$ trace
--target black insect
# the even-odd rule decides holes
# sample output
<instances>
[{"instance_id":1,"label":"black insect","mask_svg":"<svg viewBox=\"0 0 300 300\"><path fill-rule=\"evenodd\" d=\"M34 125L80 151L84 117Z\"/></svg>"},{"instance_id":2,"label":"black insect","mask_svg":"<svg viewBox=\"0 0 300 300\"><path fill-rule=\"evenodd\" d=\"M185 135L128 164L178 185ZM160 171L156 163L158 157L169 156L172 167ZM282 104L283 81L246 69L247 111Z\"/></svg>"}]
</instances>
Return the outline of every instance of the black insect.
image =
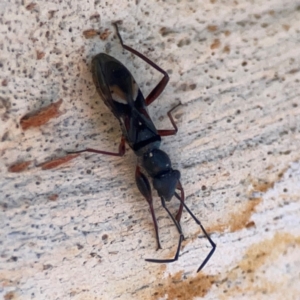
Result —
<instances>
[{"instance_id":1,"label":"black insect","mask_svg":"<svg viewBox=\"0 0 300 300\"><path fill-rule=\"evenodd\" d=\"M153 186L161 199L161 203L175 225L180 235L176 253L173 259L145 259L149 262L162 263L168 263L176 261L178 259L181 246L184 236L180 224L183 206L201 228L212 247L209 253L196 272L198 272L204 267L216 249L216 245L211 239L200 222L190 210L184 202L184 191L180 182L180 172L173 169L168 155L160 149L161 136L175 135L178 130L171 113L178 105L171 109L167 114L173 126L173 129L165 130L158 130L153 123L147 111L147 106L154 102L164 89L169 80L168 74L145 56L134 49L124 44L118 30L118 25L114 23L118 37L123 48L129 51L144 60L163 75L162 79L145 99L143 95L132 75L124 65L114 58L104 53L101 53L95 56L92 61L92 72L94 83L99 94L107 106L119 121L122 131L122 135L118 152L110 152L88 148L84 150L73 152L71 153L90 152L116 156L123 156L125 152L125 142L127 142L136 155L140 158L140 163L142 167L153 180ZM150 184L146 176L142 171L139 165L137 165L135 175L136 183L140 192L144 196L150 207L156 235L157 244L157 248L161 250L157 223L153 207L153 202ZM174 195L180 202L180 206L175 218L170 212L165 203L169 202ZM180 191L180 196L176 191Z\"/></svg>"}]
</instances>

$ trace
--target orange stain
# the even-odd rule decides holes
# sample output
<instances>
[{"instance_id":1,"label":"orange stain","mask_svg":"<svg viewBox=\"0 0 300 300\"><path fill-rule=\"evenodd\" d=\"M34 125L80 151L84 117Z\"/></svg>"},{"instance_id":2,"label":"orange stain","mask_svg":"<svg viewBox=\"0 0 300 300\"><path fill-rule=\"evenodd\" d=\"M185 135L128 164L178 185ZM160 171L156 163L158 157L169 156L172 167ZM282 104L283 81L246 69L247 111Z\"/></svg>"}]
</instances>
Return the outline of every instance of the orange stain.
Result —
<instances>
[{"instance_id":1,"label":"orange stain","mask_svg":"<svg viewBox=\"0 0 300 300\"><path fill-rule=\"evenodd\" d=\"M242 259L226 276L226 280L222 280L223 284L219 288L223 293L219 295L221 299L228 299L232 297L236 298L236 297L248 295L255 295L259 300L259 296L268 295L272 298L271 294L275 295L275 294L279 295L285 284L288 274L285 274L283 270L279 271L277 275L278 281L276 282L271 282L266 274L262 269L272 268L278 259L286 255L288 248L300 248L300 238L284 232L280 232L275 234L272 239L267 239L259 243L254 244L247 249ZM225 297L224 291L226 291L226 295ZM283 280L281 285L281 280ZM287 298L292 299L287 296Z\"/></svg>"},{"instance_id":2,"label":"orange stain","mask_svg":"<svg viewBox=\"0 0 300 300\"><path fill-rule=\"evenodd\" d=\"M210 47L212 51L213 50L216 49L220 47L221 43L219 39L215 39L211 45Z\"/></svg>"},{"instance_id":3,"label":"orange stain","mask_svg":"<svg viewBox=\"0 0 300 300\"><path fill-rule=\"evenodd\" d=\"M98 31L97 31L94 29L89 29L84 31L83 30L83 34L86 39L92 38L96 36L97 34L98 36Z\"/></svg>"},{"instance_id":4,"label":"orange stain","mask_svg":"<svg viewBox=\"0 0 300 300\"><path fill-rule=\"evenodd\" d=\"M50 119L58 117L60 115L59 110L59 108L63 101L61 98L60 100L47 106L36 112L32 114L25 115L25 116L21 118L20 123L21 126L23 130L26 130L31 127L39 127L42 125L46 124Z\"/></svg>"},{"instance_id":5,"label":"orange stain","mask_svg":"<svg viewBox=\"0 0 300 300\"><path fill-rule=\"evenodd\" d=\"M78 154L70 154L63 157L54 159L43 163L37 166L42 168L42 170L52 169L57 167L68 162L73 159L80 155Z\"/></svg>"},{"instance_id":6,"label":"orange stain","mask_svg":"<svg viewBox=\"0 0 300 300\"><path fill-rule=\"evenodd\" d=\"M218 30L218 26L214 25L208 25L207 27L208 31L213 32L217 31Z\"/></svg>"},{"instance_id":7,"label":"orange stain","mask_svg":"<svg viewBox=\"0 0 300 300\"><path fill-rule=\"evenodd\" d=\"M23 162L16 163L12 165L8 168L9 173L10 172L16 173L21 172L27 169L28 166L30 165L31 161L25 161Z\"/></svg>"},{"instance_id":8,"label":"orange stain","mask_svg":"<svg viewBox=\"0 0 300 300\"><path fill-rule=\"evenodd\" d=\"M170 300L180 299L181 300L190 300L196 297L204 297L209 291L212 286L215 282L218 276L205 275L201 272L196 275L195 277L191 278L183 278L183 271L175 273L173 276L170 275L160 284L156 287L152 299L159 299L167 295L167 299Z\"/></svg>"}]
</instances>

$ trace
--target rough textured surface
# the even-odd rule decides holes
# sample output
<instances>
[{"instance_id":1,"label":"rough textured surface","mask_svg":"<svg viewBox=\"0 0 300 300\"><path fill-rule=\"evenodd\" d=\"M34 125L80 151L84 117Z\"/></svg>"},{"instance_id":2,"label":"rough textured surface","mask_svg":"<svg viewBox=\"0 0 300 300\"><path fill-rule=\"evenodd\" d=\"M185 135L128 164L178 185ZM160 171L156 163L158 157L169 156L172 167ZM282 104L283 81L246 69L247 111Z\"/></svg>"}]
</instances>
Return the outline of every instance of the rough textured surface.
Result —
<instances>
[{"instance_id":1,"label":"rough textured surface","mask_svg":"<svg viewBox=\"0 0 300 300\"><path fill-rule=\"evenodd\" d=\"M295 299L299 297L300 243L300 55L300 7L294 0L246 1L78 1L7 1L0 2L0 91L0 167L1 173L0 190L0 295L5 299L194 299ZM169 73L171 80L163 94L149 109L158 128L170 127L166 112L180 101L183 105L176 110L175 116L179 129L177 136L164 139L162 148L169 153L175 167L181 170L186 202L210 233L217 246L216 253L202 272L194 273L209 250L207 240L197 238L201 232L186 212L183 216L182 225L186 238L179 261L166 266L146 263L144 257L171 257L177 243L177 232L157 200L156 207L163 249L157 253L154 232L147 205L135 187L134 172L136 159L130 150L123 159L93 154L83 154L53 169L42 170L39 164L66 156L64 151L90 147L114 151L119 143L120 131L117 123L96 93L89 70L91 58L97 53L106 52L122 61L131 70L146 96L162 76L139 59L122 50L111 25L115 20L122 20L121 33L125 42L145 54ZM63 99L58 116L39 127L22 130L19 122L23 116L54 103ZM175 212L178 205L175 200L169 206Z\"/></svg>"}]
</instances>

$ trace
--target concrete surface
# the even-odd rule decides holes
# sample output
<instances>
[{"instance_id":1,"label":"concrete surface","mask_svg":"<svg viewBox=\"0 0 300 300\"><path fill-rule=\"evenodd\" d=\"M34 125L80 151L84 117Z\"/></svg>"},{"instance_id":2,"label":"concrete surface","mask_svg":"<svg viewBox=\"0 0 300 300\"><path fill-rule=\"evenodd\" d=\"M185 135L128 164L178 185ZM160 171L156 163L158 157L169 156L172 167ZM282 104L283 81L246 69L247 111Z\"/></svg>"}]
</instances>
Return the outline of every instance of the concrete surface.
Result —
<instances>
[{"instance_id":1,"label":"concrete surface","mask_svg":"<svg viewBox=\"0 0 300 300\"><path fill-rule=\"evenodd\" d=\"M142 1L5 1L0 2L0 141L0 190L0 295L5 299L299 299L300 235L300 4L293 0L247 1ZM170 258L176 249L178 235L155 194L155 203L163 249L157 252L153 226L147 204L137 190L134 179L136 159L130 149L122 159L94 154L83 154L68 161L64 159L65 151L90 147L115 151L121 134L118 124L96 93L89 70L92 56L100 52L106 52L120 60L130 69L146 96L162 76L143 61L122 50L110 22L122 19L120 29L124 42L146 55L169 73L171 81L161 96L148 110L158 128L170 128L166 112L180 101L182 105L174 114L179 130L177 136L164 138L162 147L171 157L174 167L180 169L187 203L206 228L217 245L217 250L202 272L195 273L210 248L197 226L185 211L181 221L186 239L178 262L168 265L158 265L145 262L145 258ZM63 99L58 111L45 124L25 130L19 124L23 116L46 107ZM55 169L39 165L54 159ZM174 199L169 206L174 213L178 204Z\"/></svg>"}]
</instances>

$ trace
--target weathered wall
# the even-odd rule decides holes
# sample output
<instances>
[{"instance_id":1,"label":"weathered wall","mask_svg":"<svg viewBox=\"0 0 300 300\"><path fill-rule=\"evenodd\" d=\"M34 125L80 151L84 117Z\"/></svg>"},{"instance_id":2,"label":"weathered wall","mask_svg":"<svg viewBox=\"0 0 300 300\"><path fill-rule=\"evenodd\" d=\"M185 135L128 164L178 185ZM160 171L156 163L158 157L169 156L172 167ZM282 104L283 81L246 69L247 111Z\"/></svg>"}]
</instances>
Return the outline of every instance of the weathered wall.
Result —
<instances>
[{"instance_id":1,"label":"weathered wall","mask_svg":"<svg viewBox=\"0 0 300 300\"><path fill-rule=\"evenodd\" d=\"M294 0L248 1L79 1L5 1L0 2L0 91L0 156L1 188L0 243L0 295L6 299L190 299L198 297L209 299L295 299L299 296L300 242L300 83L300 7ZM169 153L175 167L181 170L186 202L217 243L217 250L203 271L196 275L196 270L210 249L207 240L196 238L201 232L186 212L183 216L182 225L186 238L179 261L166 266L148 263L143 260L150 257L170 258L175 251L178 235L156 196L156 208L163 250L157 252L153 227L147 205L135 186L134 175L136 159L130 150L122 159L93 154L84 154L55 168L43 170L40 164L65 155L64 151L90 147L114 151L121 137L118 124L96 93L89 69L92 56L100 52L106 52L122 61L134 75L146 96L162 76L138 58L122 50L110 22L123 19L120 29L124 42L145 54L169 73L170 81L162 96L148 108L158 129L171 127L166 112L180 101L182 105L174 114L180 132L174 137L164 138L162 148ZM59 100L63 100L57 114L46 124L25 130L20 125L20 118ZM23 171L9 168L19 162L30 162ZM83 32L90 29L100 32L90 39ZM168 206L175 212L178 204L175 200Z\"/></svg>"}]
</instances>

